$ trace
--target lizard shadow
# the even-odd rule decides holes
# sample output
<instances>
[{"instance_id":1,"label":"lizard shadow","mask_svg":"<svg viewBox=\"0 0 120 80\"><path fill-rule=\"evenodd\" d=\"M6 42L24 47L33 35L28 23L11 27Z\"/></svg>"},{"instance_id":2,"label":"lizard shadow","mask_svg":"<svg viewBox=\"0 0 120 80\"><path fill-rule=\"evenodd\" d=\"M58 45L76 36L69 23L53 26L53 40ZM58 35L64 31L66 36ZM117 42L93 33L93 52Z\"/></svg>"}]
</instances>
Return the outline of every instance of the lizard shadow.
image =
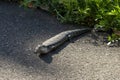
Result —
<instances>
[{"instance_id":1,"label":"lizard shadow","mask_svg":"<svg viewBox=\"0 0 120 80\"><path fill-rule=\"evenodd\" d=\"M83 33L85 34L82 34L79 36L73 38L67 41L54 50L51 52L47 54L41 55L39 55L40 59L41 59L45 62L49 64L51 63L53 59L53 55L58 54L59 54L59 52L65 48L69 43L73 43L77 40L81 38L87 34L88 33Z\"/></svg>"},{"instance_id":2,"label":"lizard shadow","mask_svg":"<svg viewBox=\"0 0 120 80\"><path fill-rule=\"evenodd\" d=\"M45 62L49 64L52 62L53 58L52 56L59 53L59 52L67 46L70 42L71 41L66 41L66 42L54 50L48 53L49 54L39 55L40 59L41 59Z\"/></svg>"}]
</instances>

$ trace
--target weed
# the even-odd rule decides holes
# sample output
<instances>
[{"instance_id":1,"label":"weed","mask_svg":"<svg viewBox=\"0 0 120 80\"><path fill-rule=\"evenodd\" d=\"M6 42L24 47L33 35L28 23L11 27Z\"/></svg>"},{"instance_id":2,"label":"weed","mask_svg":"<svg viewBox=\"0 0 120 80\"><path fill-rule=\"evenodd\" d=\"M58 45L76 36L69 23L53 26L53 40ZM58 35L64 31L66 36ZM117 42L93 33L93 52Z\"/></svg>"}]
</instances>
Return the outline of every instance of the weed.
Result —
<instances>
[{"instance_id":1,"label":"weed","mask_svg":"<svg viewBox=\"0 0 120 80\"><path fill-rule=\"evenodd\" d=\"M34 7L34 8L42 6L44 6L44 5L49 7L49 11L50 11L55 14L56 14L57 18L62 22L68 23L72 23L77 24L84 25L92 27L96 27L96 28L100 27L104 29L104 30L108 30L111 29L116 32L111 34L108 38L109 41L116 39L117 39L120 34L116 34L117 31L120 31L120 0L24 0L23 3L24 6Z\"/></svg>"}]
</instances>

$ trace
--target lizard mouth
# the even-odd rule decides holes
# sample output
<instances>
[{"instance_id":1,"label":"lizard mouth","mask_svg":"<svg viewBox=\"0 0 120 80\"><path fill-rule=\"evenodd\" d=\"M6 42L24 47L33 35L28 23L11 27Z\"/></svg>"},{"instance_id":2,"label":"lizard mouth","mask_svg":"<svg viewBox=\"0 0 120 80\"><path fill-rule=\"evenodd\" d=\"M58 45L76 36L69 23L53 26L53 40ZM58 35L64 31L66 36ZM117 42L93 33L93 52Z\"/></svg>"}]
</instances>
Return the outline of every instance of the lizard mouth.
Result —
<instances>
[{"instance_id":1,"label":"lizard mouth","mask_svg":"<svg viewBox=\"0 0 120 80\"><path fill-rule=\"evenodd\" d=\"M40 52L43 53L48 53L49 51L47 47L42 47Z\"/></svg>"},{"instance_id":2,"label":"lizard mouth","mask_svg":"<svg viewBox=\"0 0 120 80\"><path fill-rule=\"evenodd\" d=\"M35 49L34 53L36 54L40 53L38 54L44 54L49 52L48 48L45 46L38 45Z\"/></svg>"}]
</instances>

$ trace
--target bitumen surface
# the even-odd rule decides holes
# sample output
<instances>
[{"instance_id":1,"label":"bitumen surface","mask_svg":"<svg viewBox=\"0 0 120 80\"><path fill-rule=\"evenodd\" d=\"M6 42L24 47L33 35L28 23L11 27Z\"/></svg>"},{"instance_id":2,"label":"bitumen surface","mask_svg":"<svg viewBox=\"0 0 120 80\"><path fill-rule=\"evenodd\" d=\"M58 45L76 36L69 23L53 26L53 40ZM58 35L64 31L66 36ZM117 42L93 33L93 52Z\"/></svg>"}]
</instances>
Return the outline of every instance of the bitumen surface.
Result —
<instances>
[{"instance_id":1,"label":"bitumen surface","mask_svg":"<svg viewBox=\"0 0 120 80\"><path fill-rule=\"evenodd\" d=\"M34 54L34 49L37 45L42 43L45 40L63 31L76 28L76 26L74 25L63 24L58 21L57 20L54 16L46 12L41 10L29 9L22 7L17 4L13 3L0 2L0 80L120 80L120 47L109 47L102 44L98 44L96 45L94 44L95 42L93 38L91 38L90 33L86 34L83 36L78 38L73 42L68 42L63 46L61 48L41 57L38 57L40 56Z\"/></svg>"}]
</instances>

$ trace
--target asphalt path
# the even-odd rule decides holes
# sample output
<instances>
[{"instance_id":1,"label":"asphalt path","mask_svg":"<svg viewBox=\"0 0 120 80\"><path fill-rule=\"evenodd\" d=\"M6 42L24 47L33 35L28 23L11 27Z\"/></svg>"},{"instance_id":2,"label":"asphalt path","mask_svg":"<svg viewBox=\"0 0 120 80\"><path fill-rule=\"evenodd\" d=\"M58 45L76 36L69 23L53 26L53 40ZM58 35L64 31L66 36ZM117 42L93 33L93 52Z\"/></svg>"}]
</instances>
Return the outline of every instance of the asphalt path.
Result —
<instances>
[{"instance_id":1,"label":"asphalt path","mask_svg":"<svg viewBox=\"0 0 120 80\"><path fill-rule=\"evenodd\" d=\"M120 48L116 47L110 48L104 45L93 45L94 41L89 34L84 35L84 37L80 37L75 40L74 43L68 42L66 43L61 47L57 50L47 55L40 58L40 57L34 54L33 53L34 49L37 45L42 43L45 40L63 31L76 28L76 26L64 24L62 24L52 15L44 11L40 10L27 9L13 3L0 2L0 80L119 80L120 78Z\"/></svg>"}]
</instances>

